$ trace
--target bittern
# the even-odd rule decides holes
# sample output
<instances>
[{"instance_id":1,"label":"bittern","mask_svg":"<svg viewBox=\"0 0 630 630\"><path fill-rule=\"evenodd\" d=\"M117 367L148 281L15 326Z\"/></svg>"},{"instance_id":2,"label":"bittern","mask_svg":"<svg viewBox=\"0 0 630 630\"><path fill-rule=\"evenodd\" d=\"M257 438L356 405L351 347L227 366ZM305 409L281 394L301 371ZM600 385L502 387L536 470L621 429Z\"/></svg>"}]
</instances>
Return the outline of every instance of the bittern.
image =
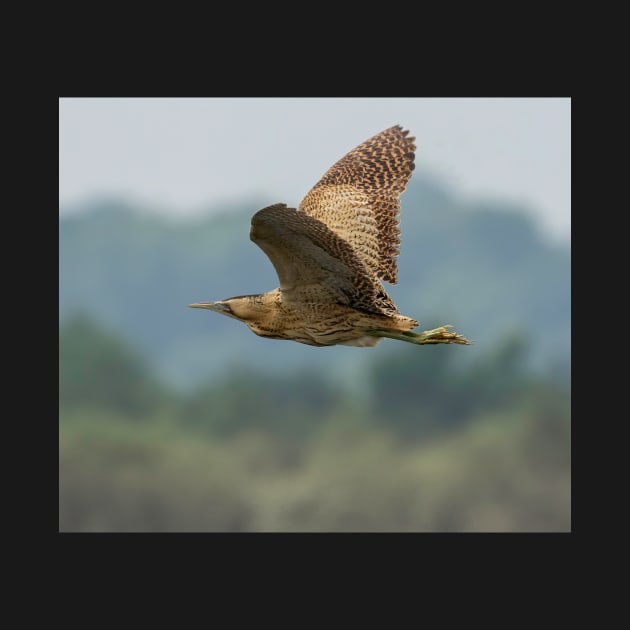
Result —
<instances>
[{"instance_id":1,"label":"bittern","mask_svg":"<svg viewBox=\"0 0 630 630\"><path fill-rule=\"evenodd\" d=\"M375 345L384 337L417 344L470 343L465 337L449 330L450 325L418 333L410 332L419 325L417 321L401 314L379 280L393 284L397 282L397 259L400 243L399 215L400 200L415 166L415 139L398 125L383 131L359 145L332 166L304 198L296 210L280 203L266 207L255 213L251 221L250 239L260 247L271 260L279 279L280 287L266 293L233 297L217 301L189 304L194 308L208 309L244 322L257 336L290 340L313 346L331 346L339 344L366 347Z\"/></svg>"}]
</instances>

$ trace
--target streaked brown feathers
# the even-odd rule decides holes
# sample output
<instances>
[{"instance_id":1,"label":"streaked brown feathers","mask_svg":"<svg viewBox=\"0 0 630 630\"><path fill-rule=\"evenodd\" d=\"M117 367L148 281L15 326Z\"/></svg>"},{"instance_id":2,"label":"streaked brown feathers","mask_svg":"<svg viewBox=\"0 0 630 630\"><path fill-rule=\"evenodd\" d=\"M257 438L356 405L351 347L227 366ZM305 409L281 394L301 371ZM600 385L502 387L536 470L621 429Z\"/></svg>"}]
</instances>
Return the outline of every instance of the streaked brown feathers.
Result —
<instances>
[{"instance_id":1,"label":"streaked brown feathers","mask_svg":"<svg viewBox=\"0 0 630 630\"><path fill-rule=\"evenodd\" d=\"M396 284L400 236L399 222L400 200L414 169L415 150L414 137L397 125L374 136L353 149L331 167L294 210L281 203L269 206L257 212L251 220L250 238L266 253L277 273L281 287L265 293L192 304L194 308L205 308L242 321L257 335L277 339L287 339L314 346L348 345L366 347L375 346L383 336L416 344L449 343L469 344L468 340L444 327L418 333L410 332L419 322L401 314L382 286L381 280Z\"/></svg>"},{"instance_id":2,"label":"streaked brown feathers","mask_svg":"<svg viewBox=\"0 0 630 630\"><path fill-rule=\"evenodd\" d=\"M264 250L277 270L284 299L289 302L336 302L376 313L398 312L379 281L379 277L394 284L397 279L397 258L400 241L399 219L400 195L405 189L414 167L414 139L399 126L394 126L374 136L351 151L332 166L304 198L297 211L282 204L275 204L257 212L252 219L250 238Z\"/></svg>"},{"instance_id":3,"label":"streaked brown feathers","mask_svg":"<svg viewBox=\"0 0 630 630\"><path fill-rule=\"evenodd\" d=\"M396 125L374 136L353 149L331 167L300 203L299 208L307 214L320 220L350 243L364 263L377 277L393 284L397 283L397 259L400 243L399 215L400 205L399 197L405 190L414 169L415 150L414 137L409 137L409 132Z\"/></svg>"}]
</instances>

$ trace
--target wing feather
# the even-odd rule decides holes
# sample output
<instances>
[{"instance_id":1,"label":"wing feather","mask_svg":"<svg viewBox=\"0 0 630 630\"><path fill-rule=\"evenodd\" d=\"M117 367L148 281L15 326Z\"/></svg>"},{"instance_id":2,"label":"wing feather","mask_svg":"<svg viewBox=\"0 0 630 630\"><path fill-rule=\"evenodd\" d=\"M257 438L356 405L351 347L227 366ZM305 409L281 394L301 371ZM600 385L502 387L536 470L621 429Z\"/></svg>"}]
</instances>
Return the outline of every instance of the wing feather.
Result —
<instances>
[{"instance_id":1,"label":"wing feather","mask_svg":"<svg viewBox=\"0 0 630 630\"><path fill-rule=\"evenodd\" d=\"M393 284L397 283L397 260L400 244L399 214L400 206L400 196L404 191L414 168L415 150L414 137L408 137L409 132L398 125L377 134L352 150L331 167L303 199L298 208L306 214L323 222L351 246L371 274Z\"/></svg>"},{"instance_id":2,"label":"wing feather","mask_svg":"<svg viewBox=\"0 0 630 630\"><path fill-rule=\"evenodd\" d=\"M287 302L302 303L340 303L373 312L396 310L394 305L352 247L320 220L282 204L275 204L259 211L252 217L250 237L265 253L272 263L278 276L283 297Z\"/></svg>"}]
</instances>

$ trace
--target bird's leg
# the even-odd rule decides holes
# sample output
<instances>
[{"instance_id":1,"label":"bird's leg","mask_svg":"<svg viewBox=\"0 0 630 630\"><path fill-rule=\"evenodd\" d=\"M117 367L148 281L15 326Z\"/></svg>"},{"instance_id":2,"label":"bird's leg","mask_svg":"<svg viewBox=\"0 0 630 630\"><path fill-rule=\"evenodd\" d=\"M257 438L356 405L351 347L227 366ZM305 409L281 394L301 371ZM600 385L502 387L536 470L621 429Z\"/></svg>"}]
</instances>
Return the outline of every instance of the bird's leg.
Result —
<instances>
[{"instance_id":1,"label":"bird's leg","mask_svg":"<svg viewBox=\"0 0 630 630\"><path fill-rule=\"evenodd\" d=\"M458 333L448 331L447 329L453 326L447 325L432 330L424 331L420 333L382 330L369 330L367 334L376 337L383 337L395 339L416 344L428 344L451 343L470 345L470 341Z\"/></svg>"}]
</instances>

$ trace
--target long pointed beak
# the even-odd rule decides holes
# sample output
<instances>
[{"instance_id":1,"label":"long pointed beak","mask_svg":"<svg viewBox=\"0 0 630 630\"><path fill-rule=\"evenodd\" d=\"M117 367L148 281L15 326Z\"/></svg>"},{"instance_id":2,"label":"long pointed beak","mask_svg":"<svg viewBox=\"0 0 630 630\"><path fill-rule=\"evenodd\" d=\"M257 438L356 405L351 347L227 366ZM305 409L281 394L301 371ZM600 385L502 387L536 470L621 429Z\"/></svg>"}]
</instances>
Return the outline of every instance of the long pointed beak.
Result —
<instances>
[{"instance_id":1,"label":"long pointed beak","mask_svg":"<svg viewBox=\"0 0 630 630\"><path fill-rule=\"evenodd\" d=\"M231 310L228 304L224 302L220 301L214 302L205 302L188 304L190 308L199 308L211 310L223 314L231 314Z\"/></svg>"}]
</instances>

